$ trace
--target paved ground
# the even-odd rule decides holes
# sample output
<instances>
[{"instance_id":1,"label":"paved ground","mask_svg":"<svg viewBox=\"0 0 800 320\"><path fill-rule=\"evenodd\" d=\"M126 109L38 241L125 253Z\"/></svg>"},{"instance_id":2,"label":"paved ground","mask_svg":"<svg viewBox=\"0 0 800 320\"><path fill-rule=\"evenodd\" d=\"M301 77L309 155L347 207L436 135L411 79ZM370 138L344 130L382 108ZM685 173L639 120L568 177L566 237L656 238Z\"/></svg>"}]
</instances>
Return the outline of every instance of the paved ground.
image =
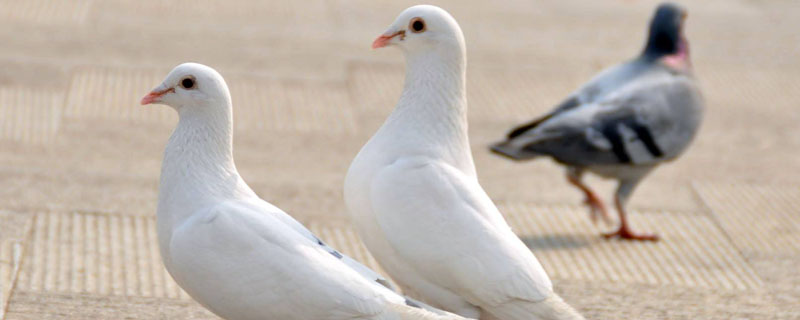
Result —
<instances>
[{"instance_id":1,"label":"paved ground","mask_svg":"<svg viewBox=\"0 0 800 320\"><path fill-rule=\"evenodd\" d=\"M260 195L296 216L328 241L361 260L374 265L345 219L340 187L349 161L391 110L401 87L403 63L397 50L369 51L370 42L411 2L362 0L251 1L177 0L163 2L131 0L0 0L0 213L0 319L166 319L215 318L182 293L163 270L155 245L154 217L161 152L176 118L166 106L137 107L137 100L155 86L174 65L190 60L216 67L230 83L235 106L235 153L240 171ZM511 163L488 154L485 147L512 125L545 111L598 70L634 55L642 45L646 24L656 2L631 0L452 1L435 1L459 19L468 41L471 138L482 183L521 236L542 261L563 297L592 319L800 319L800 87L796 78L800 71L800 6L796 0L692 0L688 28L696 71L704 87L708 104L706 121L698 140L682 159L660 169L640 187L631 204L636 229L659 232L665 239L657 244L604 241L597 236L603 228L589 224L579 193L564 183L561 170L547 160L523 164ZM592 178L609 195L612 184Z\"/></svg>"}]
</instances>

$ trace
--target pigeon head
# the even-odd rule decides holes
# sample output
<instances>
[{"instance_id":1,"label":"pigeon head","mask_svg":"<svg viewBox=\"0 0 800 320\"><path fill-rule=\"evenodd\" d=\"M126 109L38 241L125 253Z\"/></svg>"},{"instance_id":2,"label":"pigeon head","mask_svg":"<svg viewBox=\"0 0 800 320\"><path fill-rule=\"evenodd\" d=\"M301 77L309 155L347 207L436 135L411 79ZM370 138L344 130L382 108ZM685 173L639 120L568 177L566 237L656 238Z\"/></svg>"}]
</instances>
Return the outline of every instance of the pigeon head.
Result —
<instances>
[{"instance_id":1,"label":"pigeon head","mask_svg":"<svg viewBox=\"0 0 800 320\"><path fill-rule=\"evenodd\" d=\"M407 54L411 54L435 49L452 48L459 50L464 50L464 41L463 34L456 20L446 11L438 7L429 5L417 5L404 10L387 30L374 41L372 45L373 49L389 46L397 46Z\"/></svg>"},{"instance_id":2,"label":"pigeon head","mask_svg":"<svg viewBox=\"0 0 800 320\"><path fill-rule=\"evenodd\" d=\"M676 4L670 3L663 3L657 8L654 16L651 22L648 41L643 54L654 58L658 58L662 56L675 54L687 49L687 44L683 34L684 23L687 16L687 11L682 7Z\"/></svg>"},{"instance_id":3,"label":"pigeon head","mask_svg":"<svg viewBox=\"0 0 800 320\"><path fill-rule=\"evenodd\" d=\"M201 110L221 105L230 105L230 94L227 86L221 75L215 70L205 65L194 63L184 63L174 68L167 76L164 81L141 100L141 105L154 104L162 104L167 105L179 111L184 109Z\"/></svg>"}]
</instances>

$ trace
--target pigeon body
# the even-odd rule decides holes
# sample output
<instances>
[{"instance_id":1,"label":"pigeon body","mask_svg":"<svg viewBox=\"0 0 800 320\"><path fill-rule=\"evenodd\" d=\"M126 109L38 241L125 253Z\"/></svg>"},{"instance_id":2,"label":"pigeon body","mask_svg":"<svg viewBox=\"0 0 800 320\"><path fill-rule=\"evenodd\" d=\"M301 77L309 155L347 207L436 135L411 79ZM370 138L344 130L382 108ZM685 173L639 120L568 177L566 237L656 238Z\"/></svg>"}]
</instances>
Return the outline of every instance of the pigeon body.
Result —
<instances>
[{"instance_id":1,"label":"pigeon body","mask_svg":"<svg viewBox=\"0 0 800 320\"><path fill-rule=\"evenodd\" d=\"M395 44L402 50L406 59L406 75L404 89L395 109L378 131L361 150L351 164L346 177L344 193L349 213L367 247L384 268L403 288L415 293L423 300L435 306L470 318L515 320L546 319L583 319L553 292L551 281L534 255L513 232L478 182L467 135L465 84L466 55L463 36L457 23L447 12L437 7L424 5L412 7L402 12L391 27L373 43L373 49Z\"/></svg>"},{"instance_id":2,"label":"pigeon body","mask_svg":"<svg viewBox=\"0 0 800 320\"><path fill-rule=\"evenodd\" d=\"M142 104L161 103L176 108L180 120L165 149L160 181L157 220L159 245L162 258L169 273L188 294L214 313L226 319L395 319L464 319L438 310L430 311L411 306L420 304L399 295L383 285L386 281L373 271L328 246L285 212L261 199L252 191L237 172L232 155L232 111L230 94L222 77L210 67L187 62L175 68L160 85L142 100Z\"/></svg>"},{"instance_id":3,"label":"pigeon body","mask_svg":"<svg viewBox=\"0 0 800 320\"><path fill-rule=\"evenodd\" d=\"M686 14L683 8L668 3L660 5L651 23L647 45L639 57L602 72L570 96L552 111L544 116L512 130L506 140L491 146L494 152L516 160L524 160L539 156L549 156L568 167L568 180L585 192L594 218L602 214L607 218L604 207L599 199L580 179L583 172L587 170L620 181L615 199L621 222L620 230L610 235L630 239L656 240L656 235L638 235L630 231L625 218L624 205L637 184L658 164L675 159L688 147L698 130L702 119L703 107L702 96L691 70L687 42L682 31Z\"/></svg>"}]
</instances>

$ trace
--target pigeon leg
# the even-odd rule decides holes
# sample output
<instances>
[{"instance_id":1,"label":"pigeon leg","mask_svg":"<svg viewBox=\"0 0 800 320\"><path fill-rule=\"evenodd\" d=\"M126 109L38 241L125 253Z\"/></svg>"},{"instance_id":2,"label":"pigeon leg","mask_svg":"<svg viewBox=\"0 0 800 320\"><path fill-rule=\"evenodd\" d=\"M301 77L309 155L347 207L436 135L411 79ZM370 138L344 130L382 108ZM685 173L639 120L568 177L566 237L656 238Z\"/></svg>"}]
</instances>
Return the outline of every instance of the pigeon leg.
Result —
<instances>
[{"instance_id":1,"label":"pigeon leg","mask_svg":"<svg viewBox=\"0 0 800 320\"><path fill-rule=\"evenodd\" d=\"M617 231L610 233L602 234L606 238L613 238L618 237L626 240L649 241L658 241L659 239L658 235L654 234L650 234L636 233L631 230L626 217L625 205L631 193L640 180L636 179L635 181L625 180L621 181L615 195L615 203L620 219L620 226Z\"/></svg>"},{"instance_id":2,"label":"pigeon leg","mask_svg":"<svg viewBox=\"0 0 800 320\"><path fill-rule=\"evenodd\" d=\"M598 217L601 217L605 223L610 224L611 220L605 206L600 197L595 194L589 187L582 182L582 176L583 172L581 169L573 168L569 168L567 171L567 180L572 184L584 192L586 198L585 198L584 202L590 209L590 217L593 223L597 223Z\"/></svg>"}]
</instances>

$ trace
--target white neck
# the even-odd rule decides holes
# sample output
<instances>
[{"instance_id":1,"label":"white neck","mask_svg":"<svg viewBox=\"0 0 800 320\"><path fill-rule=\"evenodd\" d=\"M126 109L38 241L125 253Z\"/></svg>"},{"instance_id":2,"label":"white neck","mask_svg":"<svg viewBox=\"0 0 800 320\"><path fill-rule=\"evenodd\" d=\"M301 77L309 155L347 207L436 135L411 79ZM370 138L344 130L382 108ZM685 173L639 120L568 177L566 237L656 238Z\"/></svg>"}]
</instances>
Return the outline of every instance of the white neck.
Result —
<instances>
[{"instance_id":1,"label":"white neck","mask_svg":"<svg viewBox=\"0 0 800 320\"><path fill-rule=\"evenodd\" d=\"M174 226L197 211L218 202L237 197L253 194L240 177L233 161L232 148L232 116L230 108L206 108L206 110L190 110L191 106L179 108L180 119L176 129L171 136L165 150L159 188L158 217L160 226Z\"/></svg>"},{"instance_id":2,"label":"white neck","mask_svg":"<svg viewBox=\"0 0 800 320\"><path fill-rule=\"evenodd\" d=\"M473 173L474 169L467 132L467 105L465 85L466 73L466 58L463 48L444 47L451 50L427 50L423 53L414 54L406 53L406 73L404 89L397 105L376 136L385 131L390 133L394 140L392 149L403 150L405 156L409 152L442 160L463 170L467 173Z\"/></svg>"}]
</instances>

